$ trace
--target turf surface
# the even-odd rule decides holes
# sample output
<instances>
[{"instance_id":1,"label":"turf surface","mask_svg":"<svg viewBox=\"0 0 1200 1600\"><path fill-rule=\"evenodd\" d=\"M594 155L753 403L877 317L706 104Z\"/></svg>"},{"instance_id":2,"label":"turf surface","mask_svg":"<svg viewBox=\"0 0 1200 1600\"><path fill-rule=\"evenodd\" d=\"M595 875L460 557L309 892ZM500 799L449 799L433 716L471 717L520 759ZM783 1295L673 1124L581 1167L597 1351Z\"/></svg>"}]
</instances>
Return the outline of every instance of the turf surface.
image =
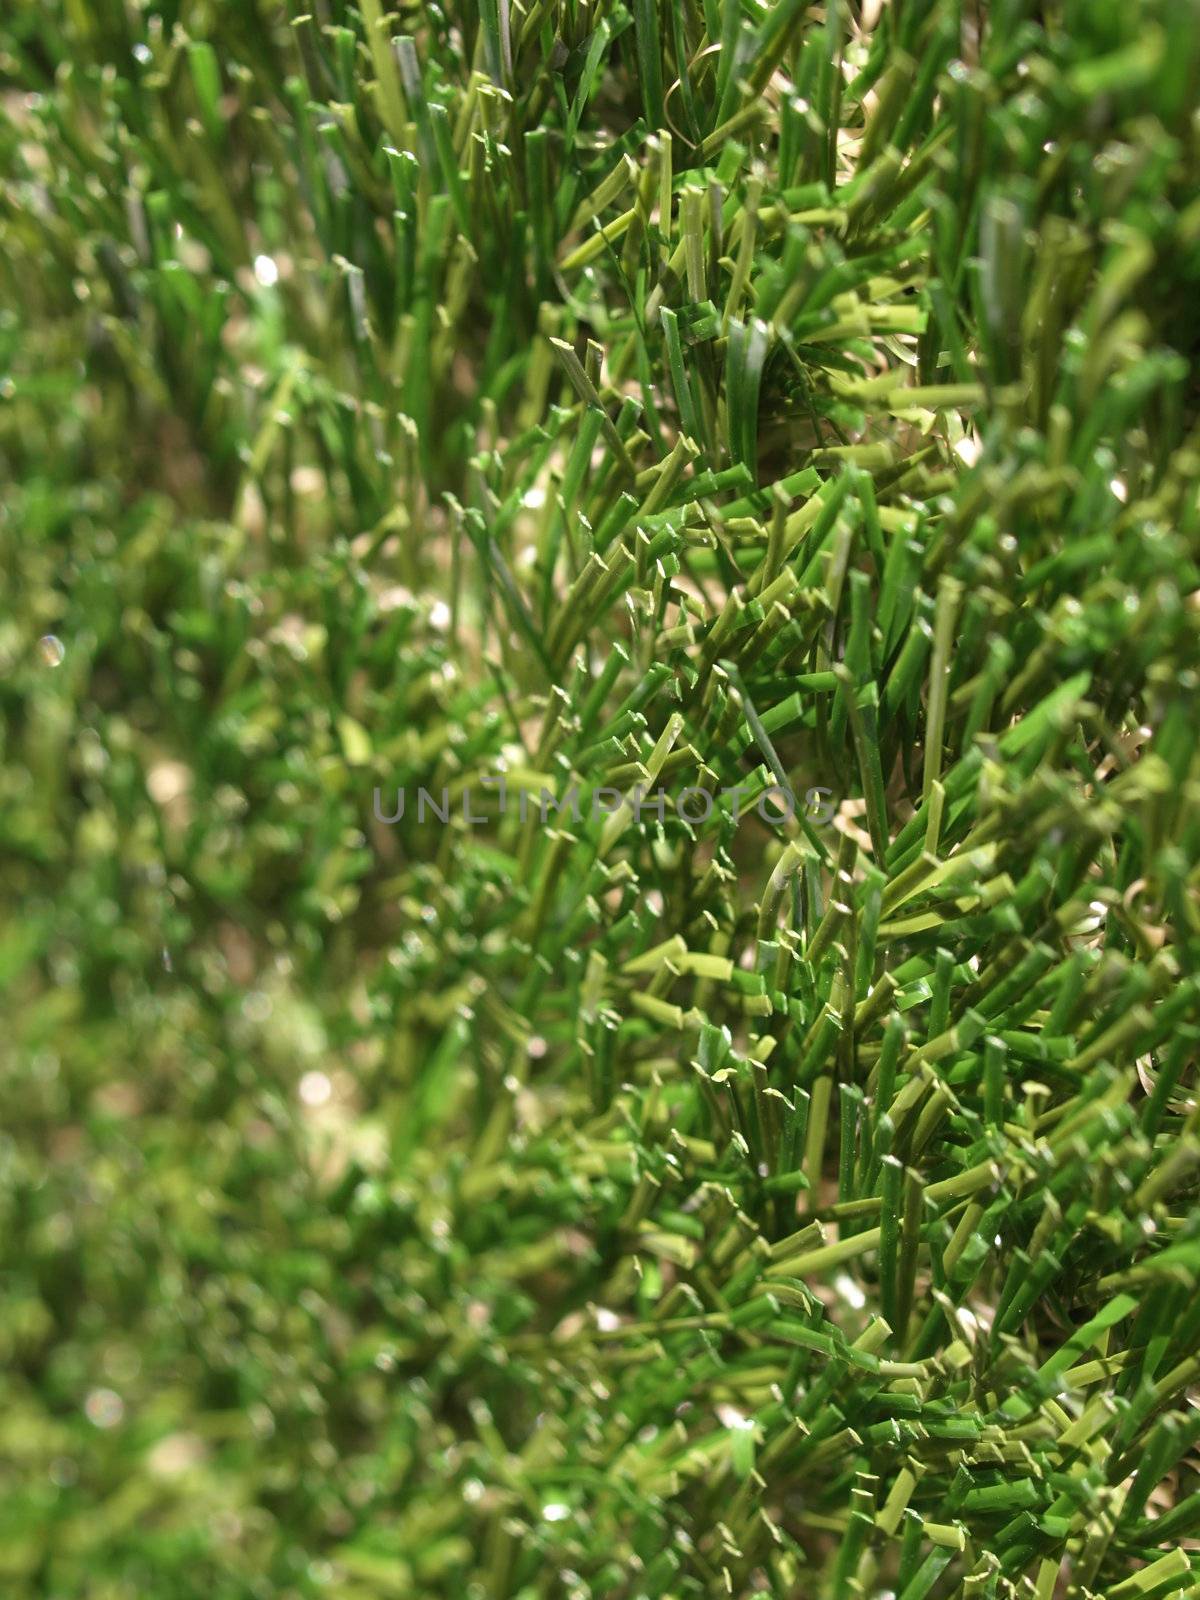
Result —
<instances>
[{"instance_id":1,"label":"turf surface","mask_svg":"<svg viewBox=\"0 0 1200 1600\"><path fill-rule=\"evenodd\" d=\"M12 0L0 18L0 849L0 1580L12 1600L741 1600L1143 1600L1200 1593L1200 817L1195 700L1200 662L1200 7L1195 0L525 0L384 8L380 0Z\"/></svg>"}]
</instances>

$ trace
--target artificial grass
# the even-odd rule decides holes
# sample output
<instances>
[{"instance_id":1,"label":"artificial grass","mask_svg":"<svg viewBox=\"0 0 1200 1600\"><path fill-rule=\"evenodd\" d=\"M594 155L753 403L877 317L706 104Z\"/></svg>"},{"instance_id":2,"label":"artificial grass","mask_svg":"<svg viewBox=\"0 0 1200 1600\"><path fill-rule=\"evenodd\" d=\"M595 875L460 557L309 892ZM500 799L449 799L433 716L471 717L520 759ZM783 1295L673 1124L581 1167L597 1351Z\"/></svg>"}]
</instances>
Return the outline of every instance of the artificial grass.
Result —
<instances>
[{"instance_id":1,"label":"artificial grass","mask_svg":"<svg viewBox=\"0 0 1200 1600\"><path fill-rule=\"evenodd\" d=\"M0 19L0 559L2 563L0 1044L0 1575L13 1600L491 1597L1092 1597L1131 1600L1200 1592L1200 1129L1196 1104L1200 856L1196 747L1200 9L1192 0L830 0L432 4L68 0L17 6ZM706 821L618 803L639 788L713 795ZM498 777L541 803L469 821L460 802ZM801 798L793 820L764 821L755 802L783 784ZM452 813L413 814L419 785Z\"/></svg>"}]
</instances>

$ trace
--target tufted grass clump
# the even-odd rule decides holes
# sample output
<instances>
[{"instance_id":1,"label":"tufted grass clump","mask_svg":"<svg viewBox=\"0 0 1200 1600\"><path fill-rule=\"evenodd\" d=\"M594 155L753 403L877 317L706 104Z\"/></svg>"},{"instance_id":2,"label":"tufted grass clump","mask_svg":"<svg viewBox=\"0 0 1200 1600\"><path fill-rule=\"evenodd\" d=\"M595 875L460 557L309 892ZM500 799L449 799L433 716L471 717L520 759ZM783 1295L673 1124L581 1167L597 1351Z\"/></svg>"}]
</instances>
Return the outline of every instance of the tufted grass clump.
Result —
<instances>
[{"instance_id":1,"label":"tufted grass clump","mask_svg":"<svg viewBox=\"0 0 1200 1600\"><path fill-rule=\"evenodd\" d=\"M0 1588L15 1600L1101 1600L1157 1600L1200 1593L1200 414L1200 4L1195 0L404 0L38 0L0 16L0 1421Z\"/></svg>"}]
</instances>

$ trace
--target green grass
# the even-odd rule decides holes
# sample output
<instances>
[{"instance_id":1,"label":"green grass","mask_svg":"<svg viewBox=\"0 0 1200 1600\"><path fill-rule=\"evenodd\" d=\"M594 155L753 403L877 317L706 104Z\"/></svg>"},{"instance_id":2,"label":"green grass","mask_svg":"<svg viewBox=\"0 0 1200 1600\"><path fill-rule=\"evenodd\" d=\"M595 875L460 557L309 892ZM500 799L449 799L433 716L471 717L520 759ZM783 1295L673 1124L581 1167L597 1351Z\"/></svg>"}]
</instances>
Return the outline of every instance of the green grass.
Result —
<instances>
[{"instance_id":1,"label":"green grass","mask_svg":"<svg viewBox=\"0 0 1200 1600\"><path fill-rule=\"evenodd\" d=\"M335 0L39 0L0 18L0 1311L0 1579L12 1600L721 1600L1151 1599L1200 1593L1200 781L1195 708L1200 669L1200 7L1195 0L779 0L484 0L480 6ZM502 770L513 790L708 789L712 816L462 819L458 798ZM828 790L836 813L764 825L752 800L777 782ZM455 820L375 821L373 794L451 790Z\"/></svg>"}]
</instances>

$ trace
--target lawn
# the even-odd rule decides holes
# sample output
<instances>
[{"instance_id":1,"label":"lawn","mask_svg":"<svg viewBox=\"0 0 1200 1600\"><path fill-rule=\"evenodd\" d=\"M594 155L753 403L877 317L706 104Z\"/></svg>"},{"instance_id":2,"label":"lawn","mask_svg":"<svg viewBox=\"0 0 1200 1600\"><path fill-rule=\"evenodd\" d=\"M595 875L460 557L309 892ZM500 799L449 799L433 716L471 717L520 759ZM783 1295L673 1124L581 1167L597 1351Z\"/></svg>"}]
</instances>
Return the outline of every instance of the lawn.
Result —
<instances>
[{"instance_id":1,"label":"lawn","mask_svg":"<svg viewBox=\"0 0 1200 1600\"><path fill-rule=\"evenodd\" d=\"M0 38L0 1593L24 1600L1180 1600L1200 1594L1200 393L1200 0L402 0L8 0Z\"/></svg>"}]
</instances>

